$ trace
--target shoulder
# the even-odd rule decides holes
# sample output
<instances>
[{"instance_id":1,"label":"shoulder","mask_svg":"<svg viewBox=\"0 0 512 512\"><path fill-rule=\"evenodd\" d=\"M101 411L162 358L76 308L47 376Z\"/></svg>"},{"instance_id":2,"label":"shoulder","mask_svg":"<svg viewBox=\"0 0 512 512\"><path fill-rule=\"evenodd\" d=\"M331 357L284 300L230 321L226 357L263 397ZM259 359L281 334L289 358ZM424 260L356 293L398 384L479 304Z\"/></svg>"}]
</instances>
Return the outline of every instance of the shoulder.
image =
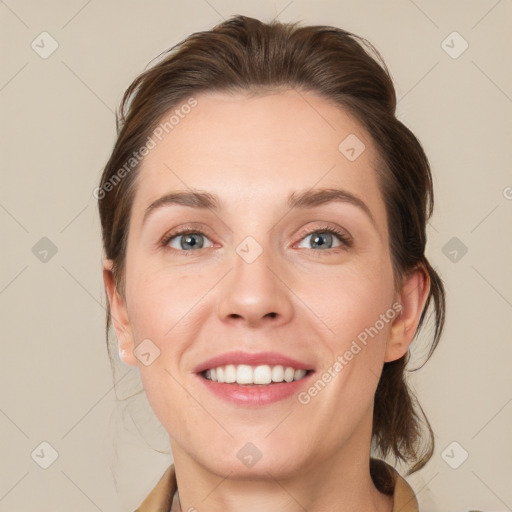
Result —
<instances>
[{"instance_id":1,"label":"shoulder","mask_svg":"<svg viewBox=\"0 0 512 512\"><path fill-rule=\"evenodd\" d=\"M172 503L177 487L174 465L172 463L164 473L158 482L141 504L134 512L168 512L171 508Z\"/></svg>"},{"instance_id":2,"label":"shoulder","mask_svg":"<svg viewBox=\"0 0 512 512\"><path fill-rule=\"evenodd\" d=\"M380 492L393 496L393 511L408 512L419 512L418 503L414 491L404 478L390 465L379 459L372 459L370 461L370 472L374 483Z\"/></svg>"},{"instance_id":3,"label":"shoulder","mask_svg":"<svg viewBox=\"0 0 512 512\"><path fill-rule=\"evenodd\" d=\"M409 484L394 470L396 475L394 497L394 510L399 510L402 512L419 512L418 504L415 493Z\"/></svg>"}]
</instances>

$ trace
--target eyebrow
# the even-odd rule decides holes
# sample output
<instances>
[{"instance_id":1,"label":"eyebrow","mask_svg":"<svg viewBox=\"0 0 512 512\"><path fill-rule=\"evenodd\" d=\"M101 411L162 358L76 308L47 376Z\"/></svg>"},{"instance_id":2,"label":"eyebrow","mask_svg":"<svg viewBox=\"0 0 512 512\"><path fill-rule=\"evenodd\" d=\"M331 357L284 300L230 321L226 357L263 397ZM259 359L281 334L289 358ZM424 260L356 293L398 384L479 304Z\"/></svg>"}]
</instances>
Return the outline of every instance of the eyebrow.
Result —
<instances>
[{"instance_id":1,"label":"eyebrow","mask_svg":"<svg viewBox=\"0 0 512 512\"><path fill-rule=\"evenodd\" d=\"M297 208L300 209L312 208L335 202L349 203L359 208L367 215L374 226L376 227L376 221L371 211L364 201L346 190L330 188L324 188L322 189L310 189L299 192L292 192L287 199L287 206L291 209ZM143 225L151 213L156 210L166 206L179 205L202 209L209 209L215 211L222 209L222 203L218 197L212 194L205 192L190 190L188 191L176 191L162 196L154 201L146 208L143 219Z\"/></svg>"}]
</instances>

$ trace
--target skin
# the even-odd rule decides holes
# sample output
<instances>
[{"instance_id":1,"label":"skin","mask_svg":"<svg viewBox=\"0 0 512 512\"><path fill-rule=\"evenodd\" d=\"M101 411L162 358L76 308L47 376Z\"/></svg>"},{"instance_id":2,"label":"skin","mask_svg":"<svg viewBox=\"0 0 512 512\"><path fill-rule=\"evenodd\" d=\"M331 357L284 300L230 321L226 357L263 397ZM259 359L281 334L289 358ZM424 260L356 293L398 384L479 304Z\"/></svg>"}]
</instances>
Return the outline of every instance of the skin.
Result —
<instances>
[{"instance_id":1,"label":"skin","mask_svg":"<svg viewBox=\"0 0 512 512\"><path fill-rule=\"evenodd\" d=\"M197 95L198 105L143 159L130 221L126 261L126 286L124 296L116 289L109 260L105 260L103 274L123 361L139 368L144 388L154 412L170 436L182 510L234 511L391 511L393 499L378 492L370 479L369 469L373 400L383 363L404 356L414 336L429 290L428 274L421 267L403 280L402 288L394 290L385 207L374 172L377 153L369 134L345 111L312 93L284 90L256 95L213 93ZM359 333L377 321L397 300L403 310L378 333L308 405L300 404L296 395L263 407L237 407L212 394L194 372L194 367L209 358L238 348L247 352L276 351L311 364L318 374L332 366L338 354L344 354ZM332 187L348 191L366 203L376 223L360 208L347 202L335 202L311 208L289 210L284 203L290 192ZM154 200L169 192L192 189L218 195L224 207L217 212L173 204L154 210L142 225L144 211ZM180 236L164 247L157 244L167 232L193 222L204 248L180 250ZM320 249L307 233L324 233L326 226L339 228L354 240L350 248L334 238L328 249ZM367 147L355 161L349 161L337 148L349 134L355 134ZM250 234L264 252L250 265L236 253L237 246ZM135 358L134 348L148 337L161 353L148 367ZM249 441L263 454L254 467L246 468L236 454Z\"/></svg>"}]
</instances>

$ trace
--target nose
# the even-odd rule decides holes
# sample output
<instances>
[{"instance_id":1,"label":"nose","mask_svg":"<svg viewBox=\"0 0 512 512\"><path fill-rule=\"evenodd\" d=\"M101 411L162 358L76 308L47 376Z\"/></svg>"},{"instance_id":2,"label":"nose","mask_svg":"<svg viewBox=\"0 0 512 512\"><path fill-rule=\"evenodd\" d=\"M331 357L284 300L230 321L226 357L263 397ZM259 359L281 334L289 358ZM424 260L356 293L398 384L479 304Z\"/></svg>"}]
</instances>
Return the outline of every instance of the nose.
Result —
<instances>
[{"instance_id":1,"label":"nose","mask_svg":"<svg viewBox=\"0 0 512 512\"><path fill-rule=\"evenodd\" d=\"M254 262L249 263L236 254L234 258L234 266L232 270L221 283L222 288L218 305L219 318L225 322L243 324L250 327L267 325L275 327L285 324L293 318L294 310L291 298L292 293L285 282L280 276L284 274L272 266L267 250L263 252Z\"/></svg>"}]
</instances>

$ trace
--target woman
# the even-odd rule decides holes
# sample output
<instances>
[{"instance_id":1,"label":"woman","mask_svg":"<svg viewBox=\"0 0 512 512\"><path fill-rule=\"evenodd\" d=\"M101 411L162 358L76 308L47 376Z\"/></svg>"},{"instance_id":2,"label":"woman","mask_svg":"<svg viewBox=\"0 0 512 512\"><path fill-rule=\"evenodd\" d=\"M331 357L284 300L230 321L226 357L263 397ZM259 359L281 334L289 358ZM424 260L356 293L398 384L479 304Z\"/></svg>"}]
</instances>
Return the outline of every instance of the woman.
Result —
<instances>
[{"instance_id":1,"label":"woman","mask_svg":"<svg viewBox=\"0 0 512 512\"><path fill-rule=\"evenodd\" d=\"M103 273L108 302L107 333L112 318L122 362L138 367L150 405L169 435L174 462L138 511L407 511L418 510L413 490L391 465L370 456L372 451L411 464L410 473L422 467L433 454L433 434L405 380L409 347L431 306L436 322L429 356L439 341L443 326L445 301L442 282L425 257L425 228L433 206L432 180L427 158L415 136L395 117L396 97L390 76L377 51L368 42L338 28L271 24L238 15L209 31L193 34L136 79L126 91L121 105L118 138L97 190L105 254Z\"/></svg>"}]
</instances>

